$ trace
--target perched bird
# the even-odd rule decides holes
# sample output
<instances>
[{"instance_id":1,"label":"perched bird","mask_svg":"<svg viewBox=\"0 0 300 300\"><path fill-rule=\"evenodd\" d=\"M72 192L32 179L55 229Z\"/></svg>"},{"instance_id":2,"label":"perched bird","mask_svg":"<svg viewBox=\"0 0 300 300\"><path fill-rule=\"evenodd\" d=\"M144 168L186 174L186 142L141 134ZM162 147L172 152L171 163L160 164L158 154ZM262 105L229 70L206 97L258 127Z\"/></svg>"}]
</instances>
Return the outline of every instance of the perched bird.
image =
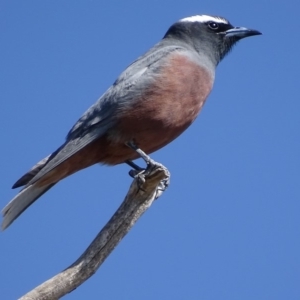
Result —
<instances>
[{"instance_id":1,"label":"perched bird","mask_svg":"<svg viewBox=\"0 0 300 300\"><path fill-rule=\"evenodd\" d=\"M14 184L13 188L25 186L6 206L2 211L4 218L2 225L2 230L6 228L30 205L58 182L64 178L80 170L97 163L112 165L124 163L137 167L132 161L140 156L141 150L148 154L153 152L165 146L181 134L195 120L206 100L212 88L214 80L216 67L237 41L243 38L261 34L260 32L242 27L234 27L224 18L205 15L197 15L179 20L170 27L161 41L131 64L127 68L93 106L88 109L72 128L67 135L65 143L50 155L38 163ZM147 158L146 163L152 163Z\"/></svg>"}]
</instances>

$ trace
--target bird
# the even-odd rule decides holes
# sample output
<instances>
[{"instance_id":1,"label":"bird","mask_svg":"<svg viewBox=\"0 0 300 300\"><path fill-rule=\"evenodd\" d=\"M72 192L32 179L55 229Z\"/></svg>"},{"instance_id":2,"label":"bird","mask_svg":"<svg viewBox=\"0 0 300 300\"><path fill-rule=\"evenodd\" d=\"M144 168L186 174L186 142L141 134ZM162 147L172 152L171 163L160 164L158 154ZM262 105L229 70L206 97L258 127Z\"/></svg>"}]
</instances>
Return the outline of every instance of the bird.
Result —
<instances>
[{"instance_id":1,"label":"bird","mask_svg":"<svg viewBox=\"0 0 300 300\"><path fill-rule=\"evenodd\" d=\"M197 117L213 87L216 67L237 42L244 38L262 34L259 31L242 27L235 27L226 19L220 16L202 15L195 15L180 19L171 26L160 41L144 54L139 57L124 70L112 85L79 119L68 133L65 142L55 151L34 166L14 184L12 188L24 187L2 210L3 217L2 230L6 229L23 211L58 182L76 172L95 164L115 165L125 163L138 170L140 168L132 161L142 156L148 165L152 164L148 155L170 143L189 127Z\"/></svg>"}]
</instances>

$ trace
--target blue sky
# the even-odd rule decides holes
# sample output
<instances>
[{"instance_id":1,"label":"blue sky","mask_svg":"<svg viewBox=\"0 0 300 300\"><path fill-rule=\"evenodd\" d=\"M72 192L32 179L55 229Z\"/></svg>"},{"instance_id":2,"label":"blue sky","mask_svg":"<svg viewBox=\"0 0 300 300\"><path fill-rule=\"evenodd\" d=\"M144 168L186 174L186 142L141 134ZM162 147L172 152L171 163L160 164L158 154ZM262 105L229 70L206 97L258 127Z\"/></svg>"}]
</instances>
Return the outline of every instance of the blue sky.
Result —
<instances>
[{"instance_id":1,"label":"blue sky","mask_svg":"<svg viewBox=\"0 0 300 300\"><path fill-rule=\"evenodd\" d=\"M299 1L293 1L256 1L147 1L4 1L0 2L1 70L0 74L1 114L1 209L17 192L10 189L13 183L34 164L59 146L72 125L89 106L109 87L124 68L158 41L172 23L183 17L204 13L224 16L237 26L245 26L262 31L264 35L242 40L218 67L214 89L195 123L173 143L151 156L168 167L172 175L170 188L137 223L93 277L64 299L191 299L220 300L300 299L300 210L299 171L300 167L299 74ZM1 299L16 299L72 263L83 251L121 203L131 181L126 164L111 168L95 166L73 175L56 186L26 211L0 238L1 255L0 290Z\"/></svg>"}]
</instances>

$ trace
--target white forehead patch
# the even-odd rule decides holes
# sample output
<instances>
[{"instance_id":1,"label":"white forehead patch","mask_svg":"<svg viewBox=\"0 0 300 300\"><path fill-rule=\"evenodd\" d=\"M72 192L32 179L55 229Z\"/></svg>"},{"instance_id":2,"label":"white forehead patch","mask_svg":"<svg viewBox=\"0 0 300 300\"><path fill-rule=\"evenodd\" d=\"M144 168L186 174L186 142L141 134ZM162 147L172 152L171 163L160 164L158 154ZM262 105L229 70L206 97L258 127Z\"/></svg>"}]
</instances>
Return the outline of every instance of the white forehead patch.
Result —
<instances>
[{"instance_id":1,"label":"white forehead patch","mask_svg":"<svg viewBox=\"0 0 300 300\"><path fill-rule=\"evenodd\" d=\"M207 15L195 15L197 16L193 16L181 19L179 22L199 22L203 23L211 21L215 22L220 23L228 24L228 21L226 19L219 17L215 17Z\"/></svg>"}]
</instances>

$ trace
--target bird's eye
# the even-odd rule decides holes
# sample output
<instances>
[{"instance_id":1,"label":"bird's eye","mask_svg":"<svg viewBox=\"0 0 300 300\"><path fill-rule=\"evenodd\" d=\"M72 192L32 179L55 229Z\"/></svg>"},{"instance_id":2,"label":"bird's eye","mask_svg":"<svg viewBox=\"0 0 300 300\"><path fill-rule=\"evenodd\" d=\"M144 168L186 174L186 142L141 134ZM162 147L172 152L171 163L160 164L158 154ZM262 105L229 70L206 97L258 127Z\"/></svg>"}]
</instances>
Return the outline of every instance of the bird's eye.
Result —
<instances>
[{"instance_id":1,"label":"bird's eye","mask_svg":"<svg viewBox=\"0 0 300 300\"><path fill-rule=\"evenodd\" d=\"M208 22L208 27L213 30L217 30L219 27L218 23L211 21L212 22Z\"/></svg>"}]
</instances>

